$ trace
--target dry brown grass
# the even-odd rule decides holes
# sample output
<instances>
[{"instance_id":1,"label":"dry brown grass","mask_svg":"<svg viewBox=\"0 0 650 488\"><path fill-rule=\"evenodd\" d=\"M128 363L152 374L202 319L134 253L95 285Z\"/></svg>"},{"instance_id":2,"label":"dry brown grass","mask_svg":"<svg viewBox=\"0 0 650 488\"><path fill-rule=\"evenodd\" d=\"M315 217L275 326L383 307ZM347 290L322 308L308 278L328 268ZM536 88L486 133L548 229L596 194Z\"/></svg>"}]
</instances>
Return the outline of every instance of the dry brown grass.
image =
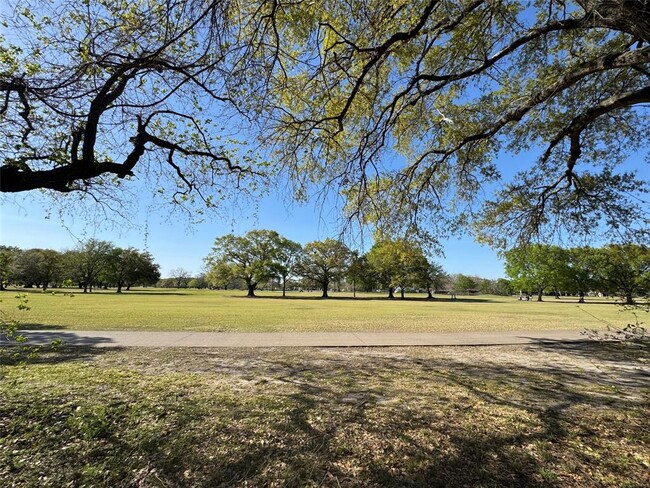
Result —
<instances>
[{"instance_id":1,"label":"dry brown grass","mask_svg":"<svg viewBox=\"0 0 650 488\"><path fill-rule=\"evenodd\" d=\"M0 384L0 476L3 486L261 486L359 486L363 487L472 486L642 487L650 484L650 431L646 422L650 413L649 355L647 349L616 344L549 345L485 347L330 349L240 349L198 350L176 349L73 350L57 355L46 355L36 364L5 367L7 376Z\"/></svg>"}]
</instances>

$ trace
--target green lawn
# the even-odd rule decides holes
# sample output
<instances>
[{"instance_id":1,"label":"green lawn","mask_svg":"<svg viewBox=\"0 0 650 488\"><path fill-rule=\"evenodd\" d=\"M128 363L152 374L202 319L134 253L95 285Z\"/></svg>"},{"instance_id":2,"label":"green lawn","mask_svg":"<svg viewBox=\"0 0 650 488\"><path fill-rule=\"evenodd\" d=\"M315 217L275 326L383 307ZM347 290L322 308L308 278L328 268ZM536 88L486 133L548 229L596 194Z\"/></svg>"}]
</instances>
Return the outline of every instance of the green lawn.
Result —
<instances>
[{"instance_id":1,"label":"green lawn","mask_svg":"<svg viewBox=\"0 0 650 488\"><path fill-rule=\"evenodd\" d=\"M593 344L493 347L317 349L229 349L209 350L136 348L86 350L75 348L56 354L45 354L35 363L3 366L0 382L0 485L4 487L352 487L542 487L573 488L650 486L650 391L647 379L648 350L620 344Z\"/></svg>"},{"instance_id":2,"label":"green lawn","mask_svg":"<svg viewBox=\"0 0 650 488\"><path fill-rule=\"evenodd\" d=\"M278 292L260 292L257 299L246 298L243 291L216 291L142 289L119 294L109 291L102 291L84 294L72 289L73 296L61 290L27 292L31 311L16 312L14 294L25 290L11 290L2 293L2 308L17 317L26 328L57 328L87 330L168 330L249 332L254 331L475 331L603 328L605 321L621 326L634 321L630 312L622 312L613 299L594 299L580 306L575 298L547 299L543 302L523 302L511 297L477 296L450 300L443 295L430 302L422 296L411 295L405 300L388 300L382 295L360 295L355 300L348 294L333 294L333 299L321 300L317 292L294 293L284 300Z\"/></svg>"}]
</instances>

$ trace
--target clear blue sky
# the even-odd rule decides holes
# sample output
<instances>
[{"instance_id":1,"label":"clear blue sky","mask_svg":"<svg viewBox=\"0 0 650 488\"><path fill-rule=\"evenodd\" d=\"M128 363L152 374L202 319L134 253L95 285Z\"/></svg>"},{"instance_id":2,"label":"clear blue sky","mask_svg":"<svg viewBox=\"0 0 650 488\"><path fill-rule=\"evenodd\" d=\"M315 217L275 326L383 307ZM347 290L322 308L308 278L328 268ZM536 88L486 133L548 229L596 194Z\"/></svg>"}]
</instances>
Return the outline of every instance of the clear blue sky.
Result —
<instances>
[{"instance_id":1,"label":"clear blue sky","mask_svg":"<svg viewBox=\"0 0 650 488\"><path fill-rule=\"evenodd\" d=\"M225 209L220 216L199 224L189 225L181 213L172 218L166 213L170 209L164 207L146 217L146 208L140 208L133 228L123 225L114 225L107 221L96 224L89 223L82 213L74 211L62 222L54 212L47 218L48 201L37 193L0 196L0 242L4 245L16 246L23 249L33 248L70 249L76 246L79 240L92 237L110 241L121 247L132 246L142 250L148 250L160 266L162 275L166 277L173 268L183 268L195 274L201 271L204 257L209 253L215 238L231 232L241 234L256 228L272 229L290 239L302 243L336 236L339 230L334 213L330 214L315 205L287 207L280 195L270 195L253 208L235 209ZM495 279L504 276L503 265L494 251L474 243L469 237L449 241L445 246L445 255L434 259L442 264L448 273L461 273ZM355 246L369 248L372 243L368 238L365 242L356 242ZM69 208L74 208L76 196L71 195Z\"/></svg>"}]
</instances>

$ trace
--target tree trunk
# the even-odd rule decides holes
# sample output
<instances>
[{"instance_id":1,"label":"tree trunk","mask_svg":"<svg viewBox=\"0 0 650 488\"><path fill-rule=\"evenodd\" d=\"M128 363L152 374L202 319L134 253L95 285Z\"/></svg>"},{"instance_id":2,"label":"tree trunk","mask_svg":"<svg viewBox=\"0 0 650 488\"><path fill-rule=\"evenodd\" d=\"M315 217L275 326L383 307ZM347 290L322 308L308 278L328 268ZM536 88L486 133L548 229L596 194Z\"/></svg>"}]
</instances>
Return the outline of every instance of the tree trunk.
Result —
<instances>
[{"instance_id":1,"label":"tree trunk","mask_svg":"<svg viewBox=\"0 0 650 488\"><path fill-rule=\"evenodd\" d=\"M283 276L282 291L282 297L286 297L286 276Z\"/></svg>"},{"instance_id":2,"label":"tree trunk","mask_svg":"<svg viewBox=\"0 0 650 488\"><path fill-rule=\"evenodd\" d=\"M432 296L432 291L430 287L427 287L427 299L432 300L430 299L434 299L433 294Z\"/></svg>"},{"instance_id":3,"label":"tree trunk","mask_svg":"<svg viewBox=\"0 0 650 488\"><path fill-rule=\"evenodd\" d=\"M255 297L255 293L254 292L257 284L250 284L250 282L247 286L248 290L247 297Z\"/></svg>"},{"instance_id":4,"label":"tree trunk","mask_svg":"<svg viewBox=\"0 0 650 488\"><path fill-rule=\"evenodd\" d=\"M44 292L46 291L48 287L48 283L46 282L44 282L42 286L42 291Z\"/></svg>"},{"instance_id":5,"label":"tree trunk","mask_svg":"<svg viewBox=\"0 0 650 488\"><path fill-rule=\"evenodd\" d=\"M391 285L388 289L388 298L390 299L394 299L394 289Z\"/></svg>"},{"instance_id":6,"label":"tree trunk","mask_svg":"<svg viewBox=\"0 0 650 488\"><path fill-rule=\"evenodd\" d=\"M585 299L584 297L585 295L583 291L580 291L579 294L579 299L578 303L585 303Z\"/></svg>"},{"instance_id":7,"label":"tree trunk","mask_svg":"<svg viewBox=\"0 0 650 488\"><path fill-rule=\"evenodd\" d=\"M538 295L537 300L539 302L543 301L543 297L542 299L543 293L543 289L539 289L538 291Z\"/></svg>"},{"instance_id":8,"label":"tree trunk","mask_svg":"<svg viewBox=\"0 0 650 488\"><path fill-rule=\"evenodd\" d=\"M116 293L122 293L122 285L123 287L122 283L118 282L117 284L117 288Z\"/></svg>"},{"instance_id":9,"label":"tree trunk","mask_svg":"<svg viewBox=\"0 0 650 488\"><path fill-rule=\"evenodd\" d=\"M400 290L401 299L404 300L405 296L404 287L402 286L401 285Z\"/></svg>"},{"instance_id":10,"label":"tree trunk","mask_svg":"<svg viewBox=\"0 0 650 488\"><path fill-rule=\"evenodd\" d=\"M625 304L630 305L634 304L635 303L633 298L632 296L632 292L626 292L625 298L626 296L626 300Z\"/></svg>"},{"instance_id":11,"label":"tree trunk","mask_svg":"<svg viewBox=\"0 0 650 488\"><path fill-rule=\"evenodd\" d=\"M322 293L321 298L329 298L328 291L328 287L329 283L322 287Z\"/></svg>"}]
</instances>

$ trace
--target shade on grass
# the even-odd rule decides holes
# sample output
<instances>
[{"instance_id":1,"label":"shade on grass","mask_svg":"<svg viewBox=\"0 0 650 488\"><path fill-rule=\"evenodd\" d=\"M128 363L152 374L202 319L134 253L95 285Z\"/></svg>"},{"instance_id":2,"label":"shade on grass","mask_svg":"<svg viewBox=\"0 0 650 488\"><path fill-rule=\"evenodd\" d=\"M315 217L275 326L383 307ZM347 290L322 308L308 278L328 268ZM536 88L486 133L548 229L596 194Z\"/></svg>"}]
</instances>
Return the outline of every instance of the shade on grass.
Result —
<instances>
[{"instance_id":1,"label":"shade on grass","mask_svg":"<svg viewBox=\"0 0 650 488\"><path fill-rule=\"evenodd\" d=\"M650 435L648 428L647 350L620 344L593 343L574 345L550 344L520 347L308 349L285 348L197 350L178 348L73 349L41 356L36 363L4 367L5 378L0 383L0 474L4 486L69 486L122 487L141 486L242 487L246 486L395 488L456 486L588 488L595 487L648 487L650 480Z\"/></svg>"}]
</instances>

